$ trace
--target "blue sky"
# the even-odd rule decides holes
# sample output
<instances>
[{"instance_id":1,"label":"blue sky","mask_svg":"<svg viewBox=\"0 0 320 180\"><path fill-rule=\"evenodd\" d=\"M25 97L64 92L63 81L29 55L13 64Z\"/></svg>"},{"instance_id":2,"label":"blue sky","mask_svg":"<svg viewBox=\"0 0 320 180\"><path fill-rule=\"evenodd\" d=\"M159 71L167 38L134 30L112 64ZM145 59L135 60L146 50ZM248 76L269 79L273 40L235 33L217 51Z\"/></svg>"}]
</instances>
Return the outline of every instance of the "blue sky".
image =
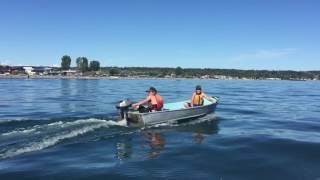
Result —
<instances>
[{"instance_id":1,"label":"blue sky","mask_svg":"<svg viewBox=\"0 0 320 180\"><path fill-rule=\"evenodd\" d=\"M76 0L0 0L0 64L60 65L60 57L66 54L71 55L74 66L76 57L85 56L92 60L99 60L103 66L140 66L181 67L218 68L296 70L320 70L320 1L315 0L196 0Z\"/></svg>"}]
</instances>

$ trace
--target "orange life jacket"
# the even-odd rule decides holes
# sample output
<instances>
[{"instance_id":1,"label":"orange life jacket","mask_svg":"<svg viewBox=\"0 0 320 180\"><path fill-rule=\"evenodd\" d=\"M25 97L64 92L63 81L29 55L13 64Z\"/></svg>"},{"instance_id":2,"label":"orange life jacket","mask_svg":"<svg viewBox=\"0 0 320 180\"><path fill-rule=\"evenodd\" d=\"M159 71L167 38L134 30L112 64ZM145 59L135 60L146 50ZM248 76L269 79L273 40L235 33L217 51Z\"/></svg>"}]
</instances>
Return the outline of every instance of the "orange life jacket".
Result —
<instances>
[{"instance_id":1,"label":"orange life jacket","mask_svg":"<svg viewBox=\"0 0 320 180\"><path fill-rule=\"evenodd\" d=\"M156 95L152 96L154 95L149 95L148 99L149 98L150 99L149 106L148 106L151 110L155 104L156 107L156 111L161 111L163 107L163 99L160 95Z\"/></svg>"},{"instance_id":2,"label":"orange life jacket","mask_svg":"<svg viewBox=\"0 0 320 180\"><path fill-rule=\"evenodd\" d=\"M202 106L204 102L203 96L201 92L201 94L198 94L194 93L193 98L192 104L196 106Z\"/></svg>"}]
</instances>

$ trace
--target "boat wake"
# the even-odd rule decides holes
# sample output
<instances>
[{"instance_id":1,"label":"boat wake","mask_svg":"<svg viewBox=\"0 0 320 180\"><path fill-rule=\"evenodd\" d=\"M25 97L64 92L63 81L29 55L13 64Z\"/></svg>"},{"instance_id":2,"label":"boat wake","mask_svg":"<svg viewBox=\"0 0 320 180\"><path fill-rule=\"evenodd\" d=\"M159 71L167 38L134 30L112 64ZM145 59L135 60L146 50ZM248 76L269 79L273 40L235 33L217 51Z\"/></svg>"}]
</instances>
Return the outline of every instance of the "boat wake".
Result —
<instances>
[{"instance_id":1,"label":"boat wake","mask_svg":"<svg viewBox=\"0 0 320 180\"><path fill-rule=\"evenodd\" d=\"M16 156L22 154L35 151L41 150L55 145L63 141L77 137L99 129L105 128L109 128L113 126L126 126L126 121L117 121L91 118L89 119L83 119L67 122L59 121L47 124L36 125L29 127L16 129L0 134L0 159L8 158Z\"/></svg>"},{"instance_id":2,"label":"boat wake","mask_svg":"<svg viewBox=\"0 0 320 180\"><path fill-rule=\"evenodd\" d=\"M129 128L123 131L118 128L127 127L127 123L126 120L118 121L93 118L88 119L81 119L70 121L57 121L53 122L43 121L32 121L27 120L23 121L8 121L2 124L2 126L7 123L11 124L11 130L6 129L0 132L0 159L11 158L26 153L42 150L62 143L79 141L79 139L83 140L83 138L95 139L104 136L112 136L130 132ZM216 118L213 116L208 115L193 121L181 124L169 124L167 123L159 124L149 127L129 127L142 130L158 128L164 128L169 127L173 128L178 126L181 127L200 123L206 121L210 121Z\"/></svg>"}]
</instances>

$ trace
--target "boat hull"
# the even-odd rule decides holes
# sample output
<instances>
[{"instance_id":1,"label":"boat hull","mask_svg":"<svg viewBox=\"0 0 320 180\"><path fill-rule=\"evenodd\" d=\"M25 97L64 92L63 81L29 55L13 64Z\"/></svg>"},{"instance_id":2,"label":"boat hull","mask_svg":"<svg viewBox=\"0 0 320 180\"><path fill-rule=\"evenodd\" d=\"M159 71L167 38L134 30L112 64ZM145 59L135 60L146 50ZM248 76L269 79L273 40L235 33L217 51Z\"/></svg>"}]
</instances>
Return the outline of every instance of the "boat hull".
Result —
<instances>
[{"instance_id":1,"label":"boat hull","mask_svg":"<svg viewBox=\"0 0 320 180\"><path fill-rule=\"evenodd\" d=\"M203 106L199 106L191 108L186 108L174 110L167 110L156 112L147 113L129 112L128 115L128 121L132 123L137 123L145 125L152 125L164 123L176 123L183 120L194 119L201 117L214 112L216 108L217 104L217 100L216 102L208 104Z\"/></svg>"}]
</instances>

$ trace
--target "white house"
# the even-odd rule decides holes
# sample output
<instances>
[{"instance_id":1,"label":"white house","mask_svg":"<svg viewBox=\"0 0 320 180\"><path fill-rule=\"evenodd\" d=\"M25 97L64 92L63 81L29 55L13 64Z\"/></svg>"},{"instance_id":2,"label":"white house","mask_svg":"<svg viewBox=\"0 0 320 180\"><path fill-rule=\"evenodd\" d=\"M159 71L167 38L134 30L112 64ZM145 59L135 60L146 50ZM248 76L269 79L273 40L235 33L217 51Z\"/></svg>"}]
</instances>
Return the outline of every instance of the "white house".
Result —
<instances>
[{"instance_id":1,"label":"white house","mask_svg":"<svg viewBox=\"0 0 320 180\"><path fill-rule=\"evenodd\" d=\"M26 71L24 72L27 73L29 75L33 75L36 73L34 72L33 71L33 67L29 66L24 67L22 68Z\"/></svg>"}]
</instances>

